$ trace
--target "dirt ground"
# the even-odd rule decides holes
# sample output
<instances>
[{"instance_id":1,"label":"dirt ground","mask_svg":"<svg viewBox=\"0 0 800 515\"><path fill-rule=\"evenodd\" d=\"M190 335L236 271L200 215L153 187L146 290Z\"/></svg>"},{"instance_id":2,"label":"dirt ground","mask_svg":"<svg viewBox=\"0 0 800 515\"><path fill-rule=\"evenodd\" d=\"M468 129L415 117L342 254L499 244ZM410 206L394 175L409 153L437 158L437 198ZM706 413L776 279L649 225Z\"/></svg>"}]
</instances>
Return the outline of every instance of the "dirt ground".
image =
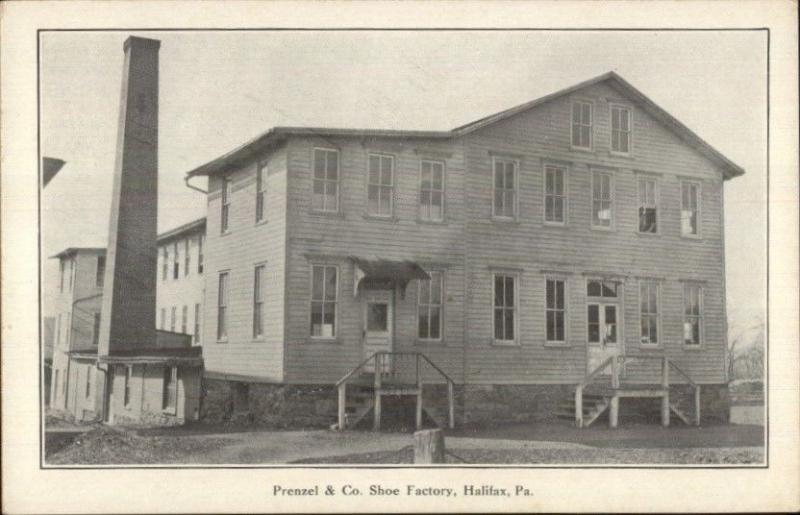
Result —
<instances>
[{"instance_id":1,"label":"dirt ground","mask_svg":"<svg viewBox=\"0 0 800 515\"><path fill-rule=\"evenodd\" d=\"M412 437L410 433L376 433L369 431L334 432L325 430L288 431L251 427L244 429L227 426L216 427L199 425L175 428L141 429L98 426L59 439L59 445L45 451L47 465L100 464L186 464L193 465L311 463L412 463ZM599 426L580 430L565 424L520 424L515 426L478 430L463 429L448 432L446 438L450 463L545 464L604 463L660 464L685 463L709 464L758 463L763 462L763 427L720 425L704 427L675 426L668 428L650 425L627 426L613 430Z\"/></svg>"}]
</instances>

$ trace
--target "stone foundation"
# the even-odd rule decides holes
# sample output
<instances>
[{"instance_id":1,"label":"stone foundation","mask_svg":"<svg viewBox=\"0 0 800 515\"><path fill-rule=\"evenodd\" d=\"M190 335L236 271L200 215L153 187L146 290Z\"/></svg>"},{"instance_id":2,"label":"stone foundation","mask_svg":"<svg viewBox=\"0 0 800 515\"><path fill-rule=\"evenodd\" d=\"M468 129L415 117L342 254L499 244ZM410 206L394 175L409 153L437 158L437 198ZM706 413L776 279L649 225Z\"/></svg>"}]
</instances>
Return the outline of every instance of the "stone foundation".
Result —
<instances>
[{"instance_id":1,"label":"stone foundation","mask_svg":"<svg viewBox=\"0 0 800 515\"><path fill-rule=\"evenodd\" d=\"M510 423L529 422L552 422L556 420L555 414L560 403L571 398L574 394L574 385L566 385L541 384L537 385L465 385L463 395L464 423L472 425L498 425Z\"/></svg>"}]
</instances>

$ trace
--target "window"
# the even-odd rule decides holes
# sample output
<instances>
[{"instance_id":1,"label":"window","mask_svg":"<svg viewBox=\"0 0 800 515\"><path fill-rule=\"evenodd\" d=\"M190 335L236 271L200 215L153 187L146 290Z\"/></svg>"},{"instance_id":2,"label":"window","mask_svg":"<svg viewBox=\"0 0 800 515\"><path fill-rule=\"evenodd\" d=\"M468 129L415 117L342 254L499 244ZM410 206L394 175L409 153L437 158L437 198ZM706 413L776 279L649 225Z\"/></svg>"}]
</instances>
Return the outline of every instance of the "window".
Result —
<instances>
[{"instance_id":1,"label":"window","mask_svg":"<svg viewBox=\"0 0 800 515\"><path fill-rule=\"evenodd\" d=\"M200 341L200 304L196 303L194 307L194 343L199 345Z\"/></svg>"},{"instance_id":2,"label":"window","mask_svg":"<svg viewBox=\"0 0 800 515\"><path fill-rule=\"evenodd\" d=\"M170 331L175 332L176 326L176 306L172 306L171 309L170 330Z\"/></svg>"},{"instance_id":3,"label":"window","mask_svg":"<svg viewBox=\"0 0 800 515\"><path fill-rule=\"evenodd\" d=\"M102 288L104 284L104 280L106 260L105 256L97 256L96 273L96 285L98 288Z\"/></svg>"},{"instance_id":4,"label":"window","mask_svg":"<svg viewBox=\"0 0 800 515\"><path fill-rule=\"evenodd\" d=\"M564 168L555 166L545 166L545 222L549 223L560 224L566 223L567 202L566 191L566 173Z\"/></svg>"},{"instance_id":5,"label":"window","mask_svg":"<svg viewBox=\"0 0 800 515\"><path fill-rule=\"evenodd\" d=\"M178 242L175 242L173 246L173 279L179 279L179 272L180 262L179 257Z\"/></svg>"},{"instance_id":6,"label":"window","mask_svg":"<svg viewBox=\"0 0 800 515\"><path fill-rule=\"evenodd\" d=\"M370 215L383 216L391 216L393 212L393 175L394 160L392 156L385 155L369 154L368 189L368 212Z\"/></svg>"},{"instance_id":7,"label":"window","mask_svg":"<svg viewBox=\"0 0 800 515\"><path fill-rule=\"evenodd\" d=\"M657 282L644 280L640 282L639 288L641 337L640 342L644 345L657 345L659 342L658 336L659 328L659 311L658 307L659 293L659 286Z\"/></svg>"},{"instance_id":8,"label":"window","mask_svg":"<svg viewBox=\"0 0 800 515\"><path fill-rule=\"evenodd\" d=\"M500 218L514 218L517 212L516 171L516 161L495 158L494 163L494 183L493 216Z\"/></svg>"},{"instance_id":9,"label":"window","mask_svg":"<svg viewBox=\"0 0 800 515\"><path fill-rule=\"evenodd\" d=\"M204 235L200 234L198 238L198 273L201 274L203 273L204 263L203 245L204 243Z\"/></svg>"},{"instance_id":10,"label":"window","mask_svg":"<svg viewBox=\"0 0 800 515\"><path fill-rule=\"evenodd\" d=\"M166 327L166 310L165 308L161 308L160 313L160 327L163 331Z\"/></svg>"},{"instance_id":11,"label":"window","mask_svg":"<svg viewBox=\"0 0 800 515\"><path fill-rule=\"evenodd\" d=\"M221 216L220 223L221 233L227 232L229 228L229 215L231 198L232 188L232 184L230 179L226 177L222 179L221 200Z\"/></svg>"},{"instance_id":12,"label":"window","mask_svg":"<svg viewBox=\"0 0 800 515\"><path fill-rule=\"evenodd\" d=\"M218 340L223 340L227 339L227 314L228 292L228 272L219 273L218 294L218 304L217 337Z\"/></svg>"},{"instance_id":13,"label":"window","mask_svg":"<svg viewBox=\"0 0 800 515\"><path fill-rule=\"evenodd\" d=\"M96 311L93 315L93 325L92 340L92 344L95 346L99 345L99 337L101 318L101 313Z\"/></svg>"},{"instance_id":14,"label":"window","mask_svg":"<svg viewBox=\"0 0 800 515\"><path fill-rule=\"evenodd\" d=\"M699 285L691 284L684 284L683 299L684 304L683 341L686 346L700 346L702 339L702 290Z\"/></svg>"},{"instance_id":15,"label":"window","mask_svg":"<svg viewBox=\"0 0 800 515\"><path fill-rule=\"evenodd\" d=\"M611 148L612 152L628 154L630 149L631 119L630 121L631 112L627 107L611 105Z\"/></svg>"},{"instance_id":16,"label":"window","mask_svg":"<svg viewBox=\"0 0 800 515\"><path fill-rule=\"evenodd\" d=\"M443 273L438 271L428 272L431 280L422 280L418 281L418 305L417 309L418 317L418 338L422 340L440 340L442 336L444 286L443 277Z\"/></svg>"},{"instance_id":17,"label":"window","mask_svg":"<svg viewBox=\"0 0 800 515\"><path fill-rule=\"evenodd\" d=\"M313 185L312 210L331 212L337 212L339 208L338 204L339 194L339 154L337 150L323 149L314 149L314 172Z\"/></svg>"},{"instance_id":18,"label":"window","mask_svg":"<svg viewBox=\"0 0 800 515\"><path fill-rule=\"evenodd\" d=\"M592 126L593 122L592 117L592 103L583 101L575 101L572 105L572 133L571 142L573 147L584 149L592 149Z\"/></svg>"},{"instance_id":19,"label":"window","mask_svg":"<svg viewBox=\"0 0 800 515\"><path fill-rule=\"evenodd\" d=\"M61 326L61 319L62 315L58 313L55 335L55 344L58 345L60 344Z\"/></svg>"},{"instance_id":20,"label":"window","mask_svg":"<svg viewBox=\"0 0 800 515\"><path fill-rule=\"evenodd\" d=\"M87 365L86 368L86 375L85 394L85 398L89 398L91 394L91 389L92 369L92 365Z\"/></svg>"},{"instance_id":21,"label":"window","mask_svg":"<svg viewBox=\"0 0 800 515\"><path fill-rule=\"evenodd\" d=\"M700 183L684 181L681 184L682 193L681 194L681 232L683 236L699 236L699 219L700 197Z\"/></svg>"},{"instance_id":22,"label":"window","mask_svg":"<svg viewBox=\"0 0 800 515\"><path fill-rule=\"evenodd\" d=\"M178 374L177 367L165 367L163 374L162 397L162 409L173 413L176 411L177 399L177 386Z\"/></svg>"},{"instance_id":23,"label":"window","mask_svg":"<svg viewBox=\"0 0 800 515\"><path fill-rule=\"evenodd\" d=\"M125 366L124 387L124 406L127 407L129 406L131 397L130 384L132 373L132 366Z\"/></svg>"},{"instance_id":24,"label":"window","mask_svg":"<svg viewBox=\"0 0 800 515\"><path fill-rule=\"evenodd\" d=\"M64 286L64 281L65 263L63 259L59 261L59 292L63 292Z\"/></svg>"},{"instance_id":25,"label":"window","mask_svg":"<svg viewBox=\"0 0 800 515\"><path fill-rule=\"evenodd\" d=\"M336 266L320 265L314 265L312 269L311 324L311 337L321 337L332 338L336 336L337 282L338 270Z\"/></svg>"},{"instance_id":26,"label":"window","mask_svg":"<svg viewBox=\"0 0 800 515\"><path fill-rule=\"evenodd\" d=\"M594 171L592 175L592 226L602 228L611 228L613 220L612 187L612 177L610 173Z\"/></svg>"},{"instance_id":27,"label":"window","mask_svg":"<svg viewBox=\"0 0 800 515\"><path fill-rule=\"evenodd\" d=\"M422 160L421 165L420 190L420 219L428 221L442 221L444 216L444 163L436 161Z\"/></svg>"},{"instance_id":28,"label":"window","mask_svg":"<svg viewBox=\"0 0 800 515\"><path fill-rule=\"evenodd\" d=\"M187 334L188 312L188 306L184 305L182 308L181 327L181 333L186 334Z\"/></svg>"},{"instance_id":29,"label":"window","mask_svg":"<svg viewBox=\"0 0 800 515\"><path fill-rule=\"evenodd\" d=\"M516 330L516 308L515 287L516 277L511 275L495 274L494 279L494 339L496 343L515 343Z\"/></svg>"},{"instance_id":30,"label":"window","mask_svg":"<svg viewBox=\"0 0 800 515\"><path fill-rule=\"evenodd\" d=\"M616 299L618 296L619 283L615 281L594 279L587 282L587 296L592 297L596 297L612 299Z\"/></svg>"},{"instance_id":31,"label":"window","mask_svg":"<svg viewBox=\"0 0 800 515\"><path fill-rule=\"evenodd\" d=\"M657 233L657 201L656 180L652 178L641 177L638 181L639 199L639 233Z\"/></svg>"},{"instance_id":32,"label":"window","mask_svg":"<svg viewBox=\"0 0 800 515\"><path fill-rule=\"evenodd\" d=\"M546 281L546 341L549 343L566 343L566 322L565 279L549 278Z\"/></svg>"},{"instance_id":33,"label":"window","mask_svg":"<svg viewBox=\"0 0 800 515\"><path fill-rule=\"evenodd\" d=\"M166 280L168 276L169 262L168 254L168 250L166 246L164 246L162 252L162 280Z\"/></svg>"},{"instance_id":34,"label":"window","mask_svg":"<svg viewBox=\"0 0 800 515\"><path fill-rule=\"evenodd\" d=\"M606 345L607 344L615 345L618 340L617 302L620 284L614 280L590 279L587 283L587 297L589 301L587 305L587 326L589 343Z\"/></svg>"},{"instance_id":35,"label":"window","mask_svg":"<svg viewBox=\"0 0 800 515\"><path fill-rule=\"evenodd\" d=\"M254 272L254 278L253 311L253 337L256 338L263 336L263 297L264 277L265 265L260 265L255 267Z\"/></svg>"},{"instance_id":36,"label":"window","mask_svg":"<svg viewBox=\"0 0 800 515\"><path fill-rule=\"evenodd\" d=\"M258 164L256 175L256 223L264 220L266 193L267 165L266 161Z\"/></svg>"},{"instance_id":37,"label":"window","mask_svg":"<svg viewBox=\"0 0 800 515\"><path fill-rule=\"evenodd\" d=\"M190 263L191 259L190 248L190 242L191 238L187 238L184 242L185 242L184 249L184 275L188 277L190 270Z\"/></svg>"}]
</instances>

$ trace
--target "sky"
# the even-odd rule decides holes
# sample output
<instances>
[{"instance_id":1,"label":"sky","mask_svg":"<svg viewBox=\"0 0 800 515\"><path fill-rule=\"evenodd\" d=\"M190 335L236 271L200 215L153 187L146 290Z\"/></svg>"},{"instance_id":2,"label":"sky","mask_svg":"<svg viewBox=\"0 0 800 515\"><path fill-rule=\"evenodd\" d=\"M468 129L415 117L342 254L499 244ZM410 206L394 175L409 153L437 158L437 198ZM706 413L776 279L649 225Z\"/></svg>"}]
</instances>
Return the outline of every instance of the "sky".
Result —
<instances>
[{"instance_id":1,"label":"sky","mask_svg":"<svg viewBox=\"0 0 800 515\"><path fill-rule=\"evenodd\" d=\"M57 279L57 262L46 258L69 246L106 246L123 64L123 42L130 34L160 39L159 144L159 233L205 215L205 196L184 186L184 173L276 126L317 126L355 128L447 130L610 71L616 72L746 171L746 175L725 183L725 234L728 319L733 334L765 318L766 252L766 132L767 124L766 33L762 31L720 32L515 31L511 32L404 31L318 32L299 31L205 32L72 32L42 33L40 50L41 154L66 160L66 165L41 194L45 292ZM45 296L45 313L53 300Z\"/></svg>"}]
</instances>

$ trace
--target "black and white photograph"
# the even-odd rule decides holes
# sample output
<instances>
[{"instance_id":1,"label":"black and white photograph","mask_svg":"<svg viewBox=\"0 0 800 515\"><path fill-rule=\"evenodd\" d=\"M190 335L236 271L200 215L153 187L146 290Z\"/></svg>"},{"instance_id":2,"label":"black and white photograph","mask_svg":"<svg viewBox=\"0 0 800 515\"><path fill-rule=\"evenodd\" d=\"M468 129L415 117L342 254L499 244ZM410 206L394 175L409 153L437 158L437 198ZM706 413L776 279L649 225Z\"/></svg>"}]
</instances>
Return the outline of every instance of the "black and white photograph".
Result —
<instances>
[{"instance_id":1,"label":"black and white photograph","mask_svg":"<svg viewBox=\"0 0 800 515\"><path fill-rule=\"evenodd\" d=\"M73 474L228 470L287 471L322 470L331 478L347 469L354 479L346 484L266 481L263 494L277 499L340 497L477 501L507 498L521 507L542 493L523 475L533 471L741 471L769 470L771 434L770 355L770 332L770 222L771 191L770 114L785 107L770 100L770 30L763 27L390 27L189 27L175 26L43 27L36 31L35 69L37 185L30 226L38 247L38 341L27 341L37 365L25 371L36 382L38 470ZM369 475L406 469L466 473L461 483L372 482ZM516 470L517 482L469 481L469 471Z\"/></svg>"}]
</instances>

